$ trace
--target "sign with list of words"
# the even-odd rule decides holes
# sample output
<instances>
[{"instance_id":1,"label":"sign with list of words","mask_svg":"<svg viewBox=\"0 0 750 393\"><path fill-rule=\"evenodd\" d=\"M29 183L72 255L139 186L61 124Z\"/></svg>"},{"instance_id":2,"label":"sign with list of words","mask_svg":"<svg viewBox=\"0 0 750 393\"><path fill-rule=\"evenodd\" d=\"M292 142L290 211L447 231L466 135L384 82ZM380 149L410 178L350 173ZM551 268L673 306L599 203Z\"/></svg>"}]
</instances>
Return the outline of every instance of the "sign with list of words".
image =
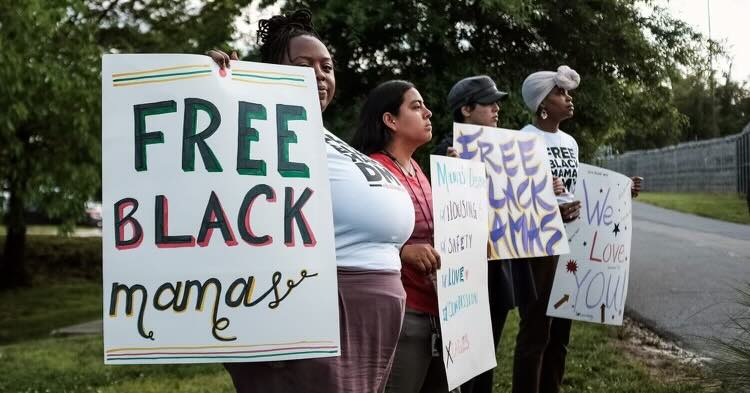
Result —
<instances>
[{"instance_id":1,"label":"sign with list of words","mask_svg":"<svg viewBox=\"0 0 750 393\"><path fill-rule=\"evenodd\" d=\"M436 281L442 341L442 352L449 388L453 389L477 375L496 366L489 307L487 276L487 232L486 228L487 206L486 198L487 188L487 178L483 163L432 155L430 159L432 185L435 246L441 257L441 267L438 271Z\"/></svg>"}]
</instances>

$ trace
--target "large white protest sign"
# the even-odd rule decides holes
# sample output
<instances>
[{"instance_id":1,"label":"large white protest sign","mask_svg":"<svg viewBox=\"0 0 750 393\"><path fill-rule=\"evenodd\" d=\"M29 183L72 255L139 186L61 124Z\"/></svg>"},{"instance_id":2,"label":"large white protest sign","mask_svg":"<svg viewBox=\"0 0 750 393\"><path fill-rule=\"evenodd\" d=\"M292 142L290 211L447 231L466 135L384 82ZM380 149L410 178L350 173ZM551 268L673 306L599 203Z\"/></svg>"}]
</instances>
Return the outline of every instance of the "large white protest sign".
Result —
<instances>
[{"instance_id":1,"label":"large white protest sign","mask_svg":"<svg viewBox=\"0 0 750 393\"><path fill-rule=\"evenodd\" d=\"M556 317L621 326L627 293L632 229L631 222L631 179L612 171L580 163L575 199L581 201L582 206L579 219L565 225L572 253L560 256L548 307L547 314Z\"/></svg>"},{"instance_id":2,"label":"large white protest sign","mask_svg":"<svg viewBox=\"0 0 750 393\"><path fill-rule=\"evenodd\" d=\"M458 123L454 123L454 146L461 158L484 162L488 173L489 229L489 236L492 247L492 259L508 259L557 255L569 252L568 242L552 186L552 177L544 141L533 134L511 130Z\"/></svg>"},{"instance_id":3,"label":"large white protest sign","mask_svg":"<svg viewBox=\"0 0 750 393\"><path fill-rule=\"evenodd\" d=\"M486 221L487 211L486 195L487 182L484 164L476 162L432 155L430 162L433 197L434 235L436 248L441 256L441 268L437 273L437 288L442 338L442 352L449 386L451 390L464 382L496 365L489 310L486 249L487 239Z\"/></svg>"},{"instance_id":4,"label":"large white protest sign","mask_svg":"<svg viewBox=\"0 0 750 393\"><path fill-rule=\"evenodd\" d=\"M209 57L194 55L105 55L102 69L103 249L104 363L108 364L242 362L336 356L339 352L336 270L330 192L316 83L312 69L241 62L233 63L231 70L220 72Z\"/></svg>"}]
</instances>

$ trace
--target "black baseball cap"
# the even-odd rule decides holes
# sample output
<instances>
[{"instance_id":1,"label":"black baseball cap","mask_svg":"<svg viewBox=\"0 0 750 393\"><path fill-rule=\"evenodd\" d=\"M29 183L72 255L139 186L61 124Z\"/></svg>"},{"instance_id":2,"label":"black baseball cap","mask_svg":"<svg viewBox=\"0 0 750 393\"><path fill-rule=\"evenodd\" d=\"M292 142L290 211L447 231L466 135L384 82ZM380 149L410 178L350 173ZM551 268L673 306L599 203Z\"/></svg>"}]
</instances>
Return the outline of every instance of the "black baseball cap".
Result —
<instances>
[{"instance_id":1,"label":"black baseball cap","mask_svg":"<svg viewBox=\"0 0 750 393\"><path fill-rule=\"evenodd\" d=\"M498 90L494 81L488 76L482 75L465 78L457 82L451 89L447 98L451 113L462 106L474 103L489 104L500 101L506 98L509 93Z\"/></svg>"}]
</instances>

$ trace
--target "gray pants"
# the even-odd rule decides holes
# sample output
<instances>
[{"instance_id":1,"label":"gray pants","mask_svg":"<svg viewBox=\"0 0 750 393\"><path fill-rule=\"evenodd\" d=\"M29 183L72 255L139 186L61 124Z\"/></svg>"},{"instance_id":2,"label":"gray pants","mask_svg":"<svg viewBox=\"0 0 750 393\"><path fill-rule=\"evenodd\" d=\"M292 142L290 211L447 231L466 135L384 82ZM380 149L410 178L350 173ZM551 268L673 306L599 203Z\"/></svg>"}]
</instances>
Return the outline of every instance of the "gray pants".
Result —
<instances>
[{"instance_id":1,"label":"gray pants","mask_svg":"<svg viewBox=\"0 0 750 393\"><path fill-rule=\"evenodd\" d=\"M386 393L448 393L447 380L443 363L442 356L432 356L432 335L433 331L429 314L412 310L407 308L398 342L394 361L389 379L386 386ZM439 322L435 316L435 323Z\"/></svg>"}]
</instances>

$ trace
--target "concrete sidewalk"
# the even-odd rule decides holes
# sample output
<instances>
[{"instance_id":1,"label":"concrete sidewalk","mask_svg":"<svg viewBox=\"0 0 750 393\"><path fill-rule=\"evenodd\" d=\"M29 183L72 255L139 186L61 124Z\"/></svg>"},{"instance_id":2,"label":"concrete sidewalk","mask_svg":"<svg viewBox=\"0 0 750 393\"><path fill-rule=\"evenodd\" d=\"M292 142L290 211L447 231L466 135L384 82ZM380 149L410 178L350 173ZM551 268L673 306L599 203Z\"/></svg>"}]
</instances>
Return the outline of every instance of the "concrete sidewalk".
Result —
<instances>
[{"instance_id":1,"label":"concrete sidewalk","mask_svg":"<svg viewBox=\"0 0 750 393\"><path fill-rule=\"evenodd\" d=\"M53 330L50 334L56 337L61 337L81 335L102 335L103 329L103 320L96 320L88 322Z\"/></svg>"}]
</instances>

